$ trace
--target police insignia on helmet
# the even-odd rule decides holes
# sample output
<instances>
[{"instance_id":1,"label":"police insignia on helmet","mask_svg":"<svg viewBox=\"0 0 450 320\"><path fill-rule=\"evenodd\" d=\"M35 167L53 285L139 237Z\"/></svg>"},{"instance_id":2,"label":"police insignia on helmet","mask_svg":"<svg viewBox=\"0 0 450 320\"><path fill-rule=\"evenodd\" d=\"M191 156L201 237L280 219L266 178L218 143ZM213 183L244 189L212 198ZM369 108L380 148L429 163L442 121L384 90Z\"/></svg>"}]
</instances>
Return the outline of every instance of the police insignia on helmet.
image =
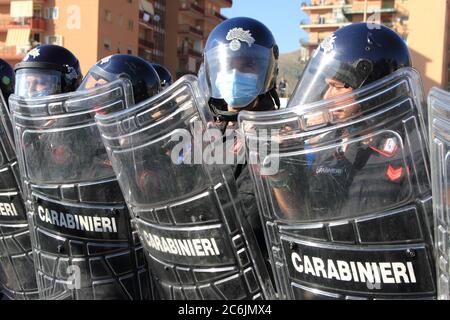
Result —
<instances>
[{"instance_id":1,"label":"police insignia on helmet","mask_svg":"<svg viewBox=\"0 0 450 320\"><path fill-rule=\"evenodd\" d=\"M28 61L30 58L31 57L35 58L39 56L40 56L40 49L36 48L34 49L29 52L28 53L24 59L24 61Z\"/></svg>"},{"instance_id":2,"label":"police insignia on helmet","mask_svg":"<svg viewBox=\"0 0 450 320\"><path fill-rule=\"evenodd\" d=\"M250 48L255 41L255 40L249 30L245 30L242 28L232 28L228 33L226 37L226 40L231 41L230 46L231 50L236 51L238 51L241 47L241 42L246 42Z\"/></svg>"},{"instance_id":3,"label":"police insignia on helmet","mask_svg":"<svg viewBox=\"0 0 450 320\"><path fill-rule=\"evenodd\" d=\"M335 44L336 36L333 34L324 40L323 41L320 46L324 52L325 54L329 54L330 52L334 51L335 47Z\"/></svg>"}]
</instances>

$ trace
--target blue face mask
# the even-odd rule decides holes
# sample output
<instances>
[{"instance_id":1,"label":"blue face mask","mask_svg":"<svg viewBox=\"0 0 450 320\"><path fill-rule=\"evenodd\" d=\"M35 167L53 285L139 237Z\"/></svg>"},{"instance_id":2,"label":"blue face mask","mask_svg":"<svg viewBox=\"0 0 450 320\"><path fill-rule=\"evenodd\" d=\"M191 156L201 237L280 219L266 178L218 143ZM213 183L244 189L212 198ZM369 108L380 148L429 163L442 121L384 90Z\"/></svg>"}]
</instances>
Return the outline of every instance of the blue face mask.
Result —
<instances>
[{"instance_id":1,"label":"blue face mask","mask_svg":"<svg viewBox=\"0 0 450 320\"><path fill-rule=\"evenodd\" d=\"M251 73L242 73L236 70L219 73L215 84L223 99L226 101L228 105L237 108L241 108L245 107L255 100L259 94L258 85L258 75Z\"/></svg>"},{"instance_id":2,"label":"blue face mask","mask_svg":"<svg viewBox=\"0 0 450 320\"><path fill-rule=\"evenodd\" d=\"M35 98L45 97L55 94L53 91L49 90L45 90L41 91L32 93L30 97Z\"/></svg>"}]
</instances>

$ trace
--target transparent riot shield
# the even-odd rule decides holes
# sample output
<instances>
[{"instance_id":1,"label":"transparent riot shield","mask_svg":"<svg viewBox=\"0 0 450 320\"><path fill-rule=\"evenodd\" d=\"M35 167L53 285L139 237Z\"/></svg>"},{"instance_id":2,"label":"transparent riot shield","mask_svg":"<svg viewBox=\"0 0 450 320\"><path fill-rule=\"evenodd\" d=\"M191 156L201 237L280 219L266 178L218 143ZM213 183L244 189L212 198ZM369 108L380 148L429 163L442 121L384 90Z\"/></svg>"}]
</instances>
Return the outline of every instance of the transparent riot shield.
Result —
<instances>
[{"instance_id":1,"label":"transparent riot shield","mask_svg":"<svg viewBox=\"0 0 450 320\"><path fill-rule=\"evenodd\" d=\"M18 159L28 206L28 214L39 292L42 299L77 299L81 300L126 299L150 299L149 277L142 247L131 223L128 211L94 120L94 114L126 108L132 102L131 83L123 81L117 81L93 90L33 99L23 99L12 95L10 102Z\"/></svg>"},{"instance_id":2,"label":"transparent riot shield","mask_svg":"<svg viewBox=\"0 0 450 320\"><path fill-rule=\"evenodd\" d=\"M429 94L428 102L430 127L430 141L432 185L433 193L435 241L437 276L438 298L445 300L450 300L450 290L449 286L450 282L450 210L450 109L450 93L444 91L434 87Z\"/></svg>"},{"instance_id":3,"label":"transparent riot shield","mask_svg":"<svg viewBox=\"0 0 450 320\"><path fill-rule=\"evenodd\" d=\"M22 196L19 171L14 147L10 117L3 97L0 92L0 116L1 120L0 125L0 283L1 291L10 299L16 300L29 299L38 299L38 292L35 274L29 271L34 269L30 237L25 207Z\"/></svg>"},{"instance_id":4,"label":"transparent riot shield","mask_svg":"<svg viewBox=\"0 0 450 320\"><path fill-rule=\"evenodd\" d=\"M252 230L243 215L241 204L237 199L236 183L230 170L218 165L204 163L203 151L212 144L205 130L212 121L207 105L195 76L185 76L159 95L131 109L105 116L97 115L96 119L128 206L136 221L139 234L144 244L150 267L155 276L157 286L162 299L261 299L273 297L270 279Z\"/></svg>"},{"instance_id":5,"label":"transparent riot shield","mask_svg":"<svg viewBox=\"0 0 450 320\"><path fill-rule=\"evenodd\" d=\"M431 225L432 203L429 170L427 133L424 126L422 94L420 76L412 69L404 69L378 82L346 95L329 100L269 113L241 113L239 123L245 138L247 154L256 191L280 298L285 299L433 299L436 294Z\"/></svg>"}]
</instances>

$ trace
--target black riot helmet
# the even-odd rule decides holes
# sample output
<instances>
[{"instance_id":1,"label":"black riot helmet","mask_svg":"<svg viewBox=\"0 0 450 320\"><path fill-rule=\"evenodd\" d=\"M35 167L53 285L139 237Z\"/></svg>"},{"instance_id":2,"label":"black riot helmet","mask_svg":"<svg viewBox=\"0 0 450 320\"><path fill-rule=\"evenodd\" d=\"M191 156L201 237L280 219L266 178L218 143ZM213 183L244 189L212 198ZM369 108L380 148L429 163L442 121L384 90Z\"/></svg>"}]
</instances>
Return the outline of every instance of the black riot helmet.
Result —
<instances>
[{"instance_id":1,"label":"black riot helmet","mask_svg":"<svg viewBox=\"0 0 450 320\"><path fill-rule=\"evenodd\" d=\"M40 45L30 51L21 62L17 64L15 68L16 76L16 81L15 94L19 96L26 97L48 96L48 95L71 92L77 89L82 79L82 74L80 68L79 62L72 52L63 47L55 45Z\"/></svg>"},{"instance_id":2,"label":"black riot helmet","mask_svg":"<svg viewBox=\"0 0 450 320\"><path fill-rule=\"evenodd\" d=\"M391 74L402 67L411 67L411 60L408 48L404 40L394 31L382 25L363 23L356 23L339 29L323 41L314 52L300 80L296 90L298 97L294 96L291 100L296 101L295 105L311 103L328 98L326 93L330 90L330 86L341 87L344 92L358 89Z\"/></svg>"},{"instance_id":3,"label":"black riot helmet","mask_svg":"<svg viewBox=\"0 0 450 320\"><path fill-rule=\"evenodd\" d=\"M8 103L8 99L10 95L14 93L15 83L15 76L13 68L5 61L1 59L0 60L0 89L4 99L6 103Z\"/></svg>"},{"instance_id":4,"label":"black riot helmet","mask_svg":"<svg viewBox=\"0 0 450 320\"><path fill-rule=\"evenodd\" d=\"M160 78L161 88L164 89L168 87L173 83L173 79L172 75L168 69L162 65L155 63L150 64L152 65L152 66L155 70Z\"/></svg>"},{"instance_id":5,"label":"black riot helmet","mask_svg":"<svg viewBox=\"0 0 450 320\"><path fill-rule=\"evenodd\" d=\"M157 73L150 63L139 57L131 55L121 54L116 54L104 58L93 65L80 86L80 90L93 88L113 81L120 78L125 78L130 80L133 86L134 102L137 103L141 102L153 96L161 91L160 79Z\"/></svg>"},{"instance_id":6,"label":"black riot helmet","mask_svg":"<svg viewBox=\"0 0 450 320\"><path fill-rule=\"evenodd\" d=\"M271 31L262 23L254 19L243 17L237 17L225 21L218 25L209 35L204 52L205 76L210 95L213 101L224 101L234 109L241 109L245 108L262 95L270 94L278 105L279 103L275 88L278 69L279 50Z\"/></svg>"}]
</instances>

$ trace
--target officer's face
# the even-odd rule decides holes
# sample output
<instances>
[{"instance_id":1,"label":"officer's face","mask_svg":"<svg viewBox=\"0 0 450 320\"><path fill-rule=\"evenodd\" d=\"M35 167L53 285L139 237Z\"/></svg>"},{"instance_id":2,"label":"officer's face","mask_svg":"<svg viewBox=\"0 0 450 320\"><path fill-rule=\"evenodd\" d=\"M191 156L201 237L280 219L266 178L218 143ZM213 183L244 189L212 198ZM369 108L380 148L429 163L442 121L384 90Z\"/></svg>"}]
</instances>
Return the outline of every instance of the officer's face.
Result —
<instances>
[{"instance_id":1,"label":"officer's face","mask_svg":"<svg viewBox=\"0 0 450 320\"><path fill-rule=\"evenodd\" d=\"M61 72L55 70L51 70L38 68L33 68L29 69L25 68L23 69L19 69L16 73L16 79L15 94L19 96L28 98L35 97L42 97L61 93Z\"/></svg>"},{"instance_id":2,"label":"officer's face","mask_svg":"<svg viewBox=\"0 0 450 320\"><path fill-rule=\"evenodd\" d=\"M324 99L329 99L343 95L347 94L353 91L352 87L347 86L343 83L335 79L327 78L326 81L328 86L327 90L324 95ZM349 98L348 101L348 105L344 108L337 109L332 112L334 117L339 120L346 119L358 112L360 108L359 104L355 103L352 104L353 99Z\"/></svg>"},{"instance_id":3,"label":"officer's face","mask_svg":"<svg viewBox=\"0 0 450 320\"><path fill-rule=\"evenodd\" d=\"M84 89L90 89L107 84L108 82L108 81L102 78L97 79L91 76L87 76L89 77L84 81Z\"/></svg>"},{"instance_id":4,"label":"officer's face","mask_svg":"<svg viewBox=\"0 0 450 320\"><path fill-rule=\"evenodd\" d=\"M254 59L246 57L239 57L241 58L236 58L231 61L230 65L230 69L235 69L240 72L243 73L252 73L257 74L259 73L259 69L257 61Z\"/></svg>"},{"instance_id":5,"label":"officer's face","mask_svg":"<svg viewBox=\"0 0 450 320\"><path fill-rule=\"evenodd\" d=\"M42 81L42 79L39 75L35 74L31 74L26 76L26 78L27 92L30 97L36 94L36 93L47 92L52 89L52 85L51 85L45 81Z\"/></svg>"},{"instance_id":6,"label":"officer's face","mask_svg":"<svg viewBox=\"0 0 450 320\"><path fill-rule=\"evenodd\" d=\"M324 95L324 100L328 99L348 93L353 91L352 87L347 86L343 83L335 79L329 78L327 78L326 81L328 87Z\"/></svg>"}]
</instances>

